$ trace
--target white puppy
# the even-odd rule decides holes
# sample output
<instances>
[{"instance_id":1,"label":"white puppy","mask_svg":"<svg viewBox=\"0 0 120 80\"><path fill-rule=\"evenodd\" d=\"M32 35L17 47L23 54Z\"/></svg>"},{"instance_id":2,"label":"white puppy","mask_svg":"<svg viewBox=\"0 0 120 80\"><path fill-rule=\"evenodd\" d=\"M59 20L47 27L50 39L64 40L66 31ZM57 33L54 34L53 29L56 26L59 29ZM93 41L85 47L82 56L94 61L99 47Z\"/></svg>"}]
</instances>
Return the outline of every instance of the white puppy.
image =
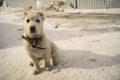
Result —
<instances>
[{"instance_id":1,"label":"white puppy","mask_svg":"<svg viewBox=\"0 0 120 80\"><path fill-rule=\"evenodd\" d=\"M24 13L24 24L25 22L24 30L24 34L22 35L23 41L24 46L28 53L28 56L31 58L32 62L30 64L34 66L33 74L37 74L40 73L41 69L40 68L39 61L42 59L46 60L45 61L45 70L46 70L50 71L52 66L51 67L50 58L52 58L53 64L53 65L57 66L55 65L58 65L57 55L58 51L56 45L48 39L47 38L43 31L43 27L44 19L45 19L43 13L38 11L39 10L30 10Z\"/></svg>"}]
</instances>

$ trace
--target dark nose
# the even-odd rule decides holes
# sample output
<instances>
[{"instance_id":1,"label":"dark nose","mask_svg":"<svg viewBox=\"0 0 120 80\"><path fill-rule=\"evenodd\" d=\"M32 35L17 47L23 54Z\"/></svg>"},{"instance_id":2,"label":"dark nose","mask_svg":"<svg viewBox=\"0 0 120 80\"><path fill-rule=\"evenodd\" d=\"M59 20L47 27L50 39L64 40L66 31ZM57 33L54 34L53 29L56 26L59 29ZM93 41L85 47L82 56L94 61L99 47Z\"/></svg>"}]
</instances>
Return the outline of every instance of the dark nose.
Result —
<instances>
[{"instance_id":1,"label":"dark nose","mask_svg":"<svg viewBox=\"0 0 120 80\"><path fill-rule=\"evenodd\" d=\"M35 31L35 26L31 26L30 29L31 33L34 33Z\"/></svg>"}]
</instances>

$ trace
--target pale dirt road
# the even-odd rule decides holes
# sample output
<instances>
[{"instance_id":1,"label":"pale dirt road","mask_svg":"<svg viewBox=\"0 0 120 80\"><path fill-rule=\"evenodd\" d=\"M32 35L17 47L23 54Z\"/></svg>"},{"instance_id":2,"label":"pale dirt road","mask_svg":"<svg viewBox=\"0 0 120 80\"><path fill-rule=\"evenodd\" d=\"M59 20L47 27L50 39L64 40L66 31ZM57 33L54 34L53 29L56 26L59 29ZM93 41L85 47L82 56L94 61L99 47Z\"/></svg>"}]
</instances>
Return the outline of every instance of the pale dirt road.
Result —
<instances>
[{"instance_id":1,"label":"pale dirt road","mask_svg":"<svg viewBox=\"0 0 120 80\"><path fill-rule=\"evenodd\" d=\"M1 13L0 16L0 38L1 36L0 43L0 80L120 80L120 25L120 21L119 16L106 16L103 18L99 16L95 17L94 15L92 16L87 16L76 18L47 18L45 22L45 32L48 37L56 43L60 50L59 52L60 60L59 66L54 69L53 71L49 72L44 72L36 76L35 77L32 73L32 69L29 65L28 67L29 59L25 53L24 49L22 46L22 40L21 38L23 26L21 19L19 23L19 18L18 16L17 18L15 13L8 14L8 13L5 14ZM56 29L52 26L59 23L59 27Z\"/></svg>"}]
</instances>

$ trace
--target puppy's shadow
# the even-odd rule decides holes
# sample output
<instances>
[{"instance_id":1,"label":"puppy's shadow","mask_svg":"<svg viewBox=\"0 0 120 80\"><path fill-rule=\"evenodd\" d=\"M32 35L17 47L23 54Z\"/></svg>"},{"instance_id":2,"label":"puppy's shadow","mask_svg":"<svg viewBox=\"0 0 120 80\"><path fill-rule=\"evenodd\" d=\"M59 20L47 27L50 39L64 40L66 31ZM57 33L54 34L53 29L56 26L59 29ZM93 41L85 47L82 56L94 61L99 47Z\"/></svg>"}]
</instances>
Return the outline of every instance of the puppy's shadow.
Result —
<instances>
[{"instance_id":1,"label":"puppy's shadow","mask_svg":"<svg viewBox=\"0 0 120 80\"><path fill-rule=\"evenodd\" d=\"M86 69L90 69L102 67L114 66L115 65L120 65L120 56L113 56L103 55L92 53L93 52L82 50L84 51L76 50L61 50L59 54L59 63L58 68L73 68Z\"/></svg>"}]
</instances>

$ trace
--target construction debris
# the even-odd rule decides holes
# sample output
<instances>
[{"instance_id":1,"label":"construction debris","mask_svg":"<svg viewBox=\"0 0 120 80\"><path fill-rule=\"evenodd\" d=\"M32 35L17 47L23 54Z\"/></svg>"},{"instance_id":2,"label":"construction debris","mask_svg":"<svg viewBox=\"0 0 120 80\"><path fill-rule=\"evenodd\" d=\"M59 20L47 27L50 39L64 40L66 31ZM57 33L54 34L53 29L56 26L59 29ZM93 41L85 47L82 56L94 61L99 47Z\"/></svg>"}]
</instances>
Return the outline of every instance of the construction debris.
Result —
<instances>
[{"instance_id":1,"label":"construction debris","mask_svg":"<svg viewBox=\"0 0 120 80\"><path fill-rule=\"evenodd\" d=\"M73 4L69 1L65 0L55 0L45 8L47 9L45 10L50 10L60 12L62 11L63 12L65 8L74 8Z\"/></svg>"}]
</instances>

